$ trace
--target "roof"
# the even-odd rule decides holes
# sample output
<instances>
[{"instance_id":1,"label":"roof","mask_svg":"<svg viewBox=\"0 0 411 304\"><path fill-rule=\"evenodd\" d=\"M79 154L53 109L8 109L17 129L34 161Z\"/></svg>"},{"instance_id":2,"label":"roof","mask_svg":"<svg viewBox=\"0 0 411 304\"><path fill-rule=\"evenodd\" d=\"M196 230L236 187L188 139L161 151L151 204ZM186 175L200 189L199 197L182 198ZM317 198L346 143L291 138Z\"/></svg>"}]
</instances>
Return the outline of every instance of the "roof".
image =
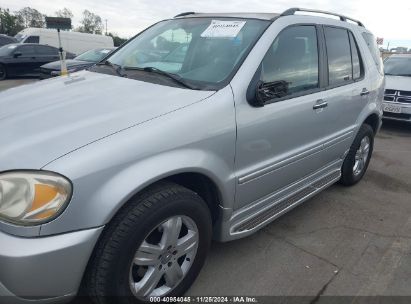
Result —
<instances>
[{"instance_id":1,"label":"roof","mask_svg":"<svg viewBox=\"0 0 411 304\"><path fill-rule=\"evenodd\" d=\"M252 19L271 20L279 16L280 16L280 14L272 13L184 13L180 15L175 16L177 17L175 18L194 17L205 17L232 18L241 18Z\"/></svg>"},{"instance_id":2,"label":"roof","mask_svg":"<svg viewBox=\"0 0 411 304\"><path fill-rule=\"evenodd\" d=\"M208 17L245 18L249 18L274 21L279 17L295 15L296 12L300 12L320 14L322 15L338 17L339 21L345 22L350 21L357 24L359 26L364 27L363 23L358 20L339 14L331 12L320 10L309 9L301 8L291 8L279 14L277 13L201 13L189 12L181 13L173 18L196 17Z\"/></svg>"}]
</instances>

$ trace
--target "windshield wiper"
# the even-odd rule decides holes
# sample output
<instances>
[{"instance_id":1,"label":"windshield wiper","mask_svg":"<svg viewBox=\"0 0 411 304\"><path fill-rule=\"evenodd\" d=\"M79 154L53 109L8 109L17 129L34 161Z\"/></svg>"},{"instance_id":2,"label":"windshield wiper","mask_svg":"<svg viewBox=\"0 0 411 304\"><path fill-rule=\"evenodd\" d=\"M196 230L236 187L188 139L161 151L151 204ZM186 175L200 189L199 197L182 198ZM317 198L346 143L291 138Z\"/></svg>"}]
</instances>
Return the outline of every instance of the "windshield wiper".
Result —
<instances>
[{"instance_id":1,"label":"windshield wiper","mask_svg":"<svg viewBox=\"0 0 411 304\"><path fill-rule=\"evenodd\" d=\"M128 70L135 70L144 71L148 72L155 73L165 76L173 80L180 85L192 90L200 90L200 89L190 84L185 81L179 76L176 74L170 73L159 69L154 67L146 67L142 68L136 67L126 67L123 69Z\"/></svg>"},{"instance_id":2,"label":"windshield wiper","mask_svg":"<svg viewBox=\"0 0 411 304\"><path fill-rule=\"evenodd\" d=\"M121 71L123 71L123 67L119 65L114 64L108 60L103 61L105 62L101 62L96 64L97 66L101 66L102 65L111 67L114 70L118 76L123 77L127 77L127 75L126 74Z\"/></svg>"}]
</instances>

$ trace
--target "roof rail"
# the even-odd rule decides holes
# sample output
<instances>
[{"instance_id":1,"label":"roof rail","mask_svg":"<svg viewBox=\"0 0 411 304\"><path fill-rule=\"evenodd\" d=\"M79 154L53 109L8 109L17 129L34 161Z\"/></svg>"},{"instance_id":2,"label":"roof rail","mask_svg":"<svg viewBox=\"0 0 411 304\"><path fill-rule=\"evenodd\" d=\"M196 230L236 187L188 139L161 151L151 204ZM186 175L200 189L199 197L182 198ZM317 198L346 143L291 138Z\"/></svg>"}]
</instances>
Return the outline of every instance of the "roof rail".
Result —
<instances>
[{"instance_id":1,"label":"roof rail","mask_svg":"<svg viewBox=\"0 0 411 304\"><path fill-rule=\"evenodd\" d=\"M345 21L349 20L356 23L360 26L364 27L363 23L355 19L342 15L326 11L310 9L298 8L290 8L282 13L281 16L284 16L295 15L296 12L304 12L317 13L335 16L339 17L341 21Z\"/></svg>"},{"instance_id":2,"label":"roof rail","mask_svg":"<svg viewBox=\"0 0 411 304\"><path fill-rule=\"evenodd\" d=\"M175 18L181 17L185 16L195 14L195 12L184 12L179 14L175 16L173 17Z\"/></svg>"}]
</instances>

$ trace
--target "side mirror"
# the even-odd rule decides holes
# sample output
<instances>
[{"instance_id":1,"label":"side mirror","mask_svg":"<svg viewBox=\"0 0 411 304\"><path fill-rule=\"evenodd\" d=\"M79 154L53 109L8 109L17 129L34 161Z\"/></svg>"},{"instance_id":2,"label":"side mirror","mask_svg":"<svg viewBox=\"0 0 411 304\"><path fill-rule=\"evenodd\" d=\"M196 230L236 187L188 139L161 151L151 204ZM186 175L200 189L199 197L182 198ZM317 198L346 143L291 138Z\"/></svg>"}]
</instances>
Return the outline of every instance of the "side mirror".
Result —
<instances>
[{"instance_id":1,"label":"side mirror","mask_svg":"<svg viewBox=\"0 0 411 304\"><path fill-rule=\"evenodd\" d=\"M275 98L280 98L286 96L288 93L288 82L281 80L280 81L268 82L259 81L257 82L257 86L255 92L255 102L257 106L262 106L268 101Z\"/></svg>"},{"instance_id":2,"label":"side mirror","mask_svg":"<svg viewBox=\"0 0 411 304\"><path fill-rule=\"evenodd\" d=\"M21 52L15 52L13 55L14 58L17 58L23 55L22 54Z\"/></svg>"}]
</instances>

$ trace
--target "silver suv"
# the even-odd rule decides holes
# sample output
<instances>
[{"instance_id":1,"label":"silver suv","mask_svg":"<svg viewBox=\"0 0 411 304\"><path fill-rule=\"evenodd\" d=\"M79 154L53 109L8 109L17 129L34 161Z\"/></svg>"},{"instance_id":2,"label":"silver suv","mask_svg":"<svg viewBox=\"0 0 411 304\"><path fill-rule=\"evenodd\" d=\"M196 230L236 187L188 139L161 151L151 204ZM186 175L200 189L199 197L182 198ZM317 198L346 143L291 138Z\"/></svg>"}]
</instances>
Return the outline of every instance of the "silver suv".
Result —
<instances>
[{"instance_id":1,"label":"silver suv","mask_svg":"<svg viewBox=\"0 0 411 304\"><path fill-rule=\"evenodd\" d=\"M16 296L15 301L23 303L32 300L48 302L69 300L81 290L99 303L107 303L114 295L117 304L147 300L151 297L182 295L194 281L203 265L211 240L228 241L247 236L337 181L345 185L354 185L364 176L372 154L374 137L381 124L384 75L374 37L361 23L344 16L321 12L338 18L313 16L300 9L290 9L281 14L207 14L185 13L153 25L129 41L89 70L0 93L0 295Z\"/></svg>"}]
</instances>

